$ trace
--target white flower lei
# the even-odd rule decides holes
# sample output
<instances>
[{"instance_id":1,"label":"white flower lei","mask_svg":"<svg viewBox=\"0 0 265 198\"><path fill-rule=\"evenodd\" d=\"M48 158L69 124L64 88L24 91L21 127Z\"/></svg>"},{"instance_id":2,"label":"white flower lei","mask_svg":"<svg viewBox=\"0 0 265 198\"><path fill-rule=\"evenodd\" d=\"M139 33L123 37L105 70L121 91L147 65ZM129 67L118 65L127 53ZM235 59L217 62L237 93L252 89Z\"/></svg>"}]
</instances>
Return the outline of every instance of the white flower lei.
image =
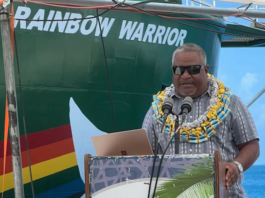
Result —
<instances>
[{"instance_id":1,"label":"white flower lei","mask_svg":"<svg viewBox=\"0 0 265 198\"><path fill-rule=\"evenodd\" d=\"M194 128L200 127L206 120L207 122L207 115L211 109L212 107L216 105L218 101L218 97L217 93L219 89L219 86L215 79L211 76L212 77L208 77L208 83L211 89L211 95L210 104L207 108L207 111L196 120L195 120L192 122L186 122L182 124L182 127L187 127L190 131L193 127ZM173 84L169 87L168 87L165 89L164 100L170 97L172 92L175 88ZM177 118L177 116L170 114L169 117L170 120L175 121Z\"/></svg>"}]
</instances>

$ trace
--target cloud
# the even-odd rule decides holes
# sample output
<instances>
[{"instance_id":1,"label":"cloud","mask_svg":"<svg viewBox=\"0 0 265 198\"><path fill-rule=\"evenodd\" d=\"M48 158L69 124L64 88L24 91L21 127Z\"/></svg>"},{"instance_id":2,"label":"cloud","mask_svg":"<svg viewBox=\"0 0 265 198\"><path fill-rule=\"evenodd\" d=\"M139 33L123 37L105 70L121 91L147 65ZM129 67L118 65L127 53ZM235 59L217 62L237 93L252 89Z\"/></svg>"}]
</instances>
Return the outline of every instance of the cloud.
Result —
<instances>
[{"instance_id":1,"label":"cloud","mask_svg":"<svg viewBox=\"0 0 265 198\"><path fill-rule=\"evenodd\" d=\"M254 95L252 91L253 87L258 81L258 74L254 73L251 73L247 72L242 78L240 84L239 90L239 94L237 95L244 95L244 97L247 101L248 100L255 96Z\"/></svg>"},{"instance_id":2,"label":"cloud","mask_svg":"<svg viewBox=\"0 0 265 198\"><path fill-rule=\"evenodd\" d=\"M258 75L254 73L249 73L249 72L244 75L246 76L243 76L241 80L241 85L239 86L243 89L241 90L245 90L248 91L252 89L252 88L257 82L258 81L257 78Z\"/></svg>"}]
</instances>

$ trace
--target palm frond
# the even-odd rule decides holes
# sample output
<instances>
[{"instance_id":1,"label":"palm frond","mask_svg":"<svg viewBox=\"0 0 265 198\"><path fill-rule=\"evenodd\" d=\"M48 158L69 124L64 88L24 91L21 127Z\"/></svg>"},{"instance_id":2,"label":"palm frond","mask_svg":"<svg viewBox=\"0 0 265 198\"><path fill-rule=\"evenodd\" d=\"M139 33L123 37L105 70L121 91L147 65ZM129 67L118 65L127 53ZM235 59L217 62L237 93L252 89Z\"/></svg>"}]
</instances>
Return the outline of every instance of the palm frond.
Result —
<instances>
[{"instance_id":1,"label":"palm frond","mask_svg":"<svg viewBox=\"0 0 265 198\"><path fill-rule=\"evenodd\" d=\"M195 198L193 197L200 198L208 198L214 195L214 189L213 187L214 183L213 179L208 179L203 181L202 181L192 186L183 192L177 197L180 198Z\"/></svg>"},{"instance_id":2,"label":"palm frond","mask_svg":"<svg viewBox=\"0 0 265 198\"><path fill-rule=\"evenodd\" d=\"M194 188L196 187L201 189L195 192L197 193L201 192L205 192L205 193L209 191L209 195L213 190L213 183L209 183L208 181L209 179L213 179L213 163L212 159L208 158L204 158L201 160L199 160L195 163L189 166L185 166L185 169L180 173L174 175L173 178L168 179L168 181L162 184L157 187L156 196L154 197L165 198L170 198L177 197L183 193L184 191L188 190L187 193L192 191L191 190L193 189L189 189L193 186ZM204 191L201 190L204 188ZM212 190L209 189L211 188ZM194 196L197 197L199 196Z\"/></svg>"}]
</instances>

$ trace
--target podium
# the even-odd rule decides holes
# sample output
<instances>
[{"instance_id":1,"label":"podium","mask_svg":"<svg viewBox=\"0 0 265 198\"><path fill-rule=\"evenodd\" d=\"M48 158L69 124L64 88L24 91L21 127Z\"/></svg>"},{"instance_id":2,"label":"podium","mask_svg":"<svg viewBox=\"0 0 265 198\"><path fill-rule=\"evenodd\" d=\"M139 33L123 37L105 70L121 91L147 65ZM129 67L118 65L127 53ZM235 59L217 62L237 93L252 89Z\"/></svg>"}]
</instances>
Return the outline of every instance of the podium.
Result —
<instances>
[{"instance_id":1,"label":"podium","mask_svg":"<svg viewBox=\"0 0 265 198\"><path fill-rule=\"evenodd\" d=\"M163 161L160 172L155 197L166 197L171 198L180 197L191 197L228 198L228 192L224 187L225 171L220 153L217 149L214 153L204 154L193 154L165 155ZM150 182L150 178L154 157L153 155L143 156L122 156L100 157L93 157L86 153L84 161L85 166L85 192L86 198L139 198L147 198ZM152 183L151 196L156 182L157 172L161 156L157 155Z\"/></svg>"}]
</instances>

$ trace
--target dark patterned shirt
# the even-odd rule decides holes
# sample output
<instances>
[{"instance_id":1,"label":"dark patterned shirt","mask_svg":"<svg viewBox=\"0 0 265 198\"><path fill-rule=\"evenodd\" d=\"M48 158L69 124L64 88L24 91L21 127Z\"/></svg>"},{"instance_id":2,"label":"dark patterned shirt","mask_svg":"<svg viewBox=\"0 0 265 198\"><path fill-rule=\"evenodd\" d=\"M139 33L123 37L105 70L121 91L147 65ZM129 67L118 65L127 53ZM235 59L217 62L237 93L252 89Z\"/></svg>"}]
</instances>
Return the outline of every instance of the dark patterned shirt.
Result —
<instances>
[{"instance_id":1,"label":"dark patterned shirt","mask_svg":"<svg viewBox=\"0 0 265 198\"><path fill-rule=\"evenodd\" d=\"M216 130L216 134L207 141L202 143L194 144L196 143L179 143L179 153L182 154L207 153L212 153L216 150L219 150L222 156L223 161L230 162L234 160L240 152L237 145L259 138L251 115L248 110L239 97L232 95L229 108L232 110L226 119ZM151 106L146 115L142 126L147 132L148 139L153 150L155 150L156 139L159 137L161 149L164 150L169 141L169 135L167 134L161 133L162 124L156 122L153 118L153 110ZM192 110L187 116L186 121L191 123L206 111L210 101L211 90L208 88L207 92L200 97L193 100ZM242 173L235 184L229 189L229 197L237 198L245 198L247 197L241 185L243 180L244 175ZM179 114L183 98L174 91L171 92L171 96L174 100L173 111ZM173 142L169 147L166 154L175 154L175 143Z\"/></svg>"}]
</instances>

